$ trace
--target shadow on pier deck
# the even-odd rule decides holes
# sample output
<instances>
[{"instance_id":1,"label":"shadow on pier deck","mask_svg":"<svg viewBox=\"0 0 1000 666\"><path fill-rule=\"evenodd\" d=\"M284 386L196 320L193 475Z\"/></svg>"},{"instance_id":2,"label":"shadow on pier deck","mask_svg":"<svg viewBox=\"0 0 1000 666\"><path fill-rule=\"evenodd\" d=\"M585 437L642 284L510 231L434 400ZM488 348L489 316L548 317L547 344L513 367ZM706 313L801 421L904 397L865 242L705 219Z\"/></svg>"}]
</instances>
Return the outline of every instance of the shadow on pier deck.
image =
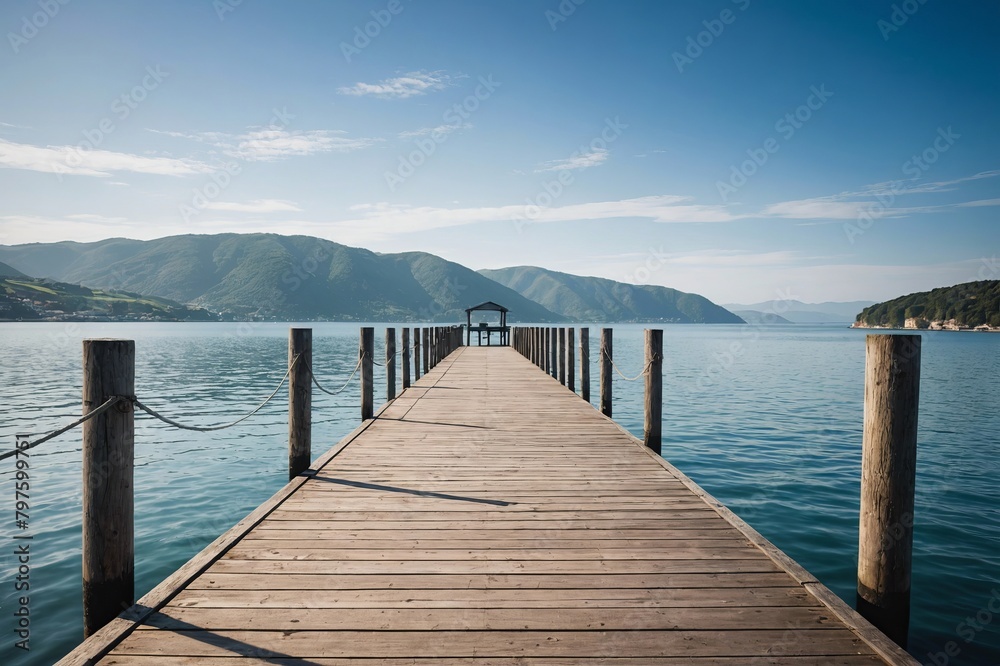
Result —
<instances>
[{"instance_id":1,"label":"shadow on pier deck","mask_svg":"<svg viewBox=\"0 0 1000 666\"><path fill-rule=\"evenodd\" d=\"M267 502L60 662L131 665L260 663L505 664L807 664L916 663L801 568L666 462L509 347L459 348Z\"/></svg>"}]
</instances>

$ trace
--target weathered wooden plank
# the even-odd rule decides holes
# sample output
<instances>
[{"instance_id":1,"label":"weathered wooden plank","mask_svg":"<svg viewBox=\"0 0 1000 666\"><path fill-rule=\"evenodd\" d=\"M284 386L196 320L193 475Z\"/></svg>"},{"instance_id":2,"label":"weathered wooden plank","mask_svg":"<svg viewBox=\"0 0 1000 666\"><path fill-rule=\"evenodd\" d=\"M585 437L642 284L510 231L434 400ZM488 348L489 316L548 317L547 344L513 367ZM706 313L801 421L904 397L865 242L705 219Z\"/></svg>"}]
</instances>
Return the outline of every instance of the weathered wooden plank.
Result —
<instances>
[{"instance_id":1,"label":"weathered wooden plank","mask_svg":"<svg viewBox=\"0 0 1000 666\"><path fill-rule=\"evenodd\" d=\"M180 607L221 608L396 608L616 608L639 607L704 608L821 606L813 597L799 587L751 588L746 587L646 588L621 588L589 587L590 577L579 577L578 588L534 589L530 588L442 589L394 589L328 590L313 587L307 596L297 589L277 589L265 587L268 583L280 586L284 581L269 580L276 577L258 576L254 580L261 587L249 589L185 589L166 608Z\"/></svg>"},{"instance_id":2,"label":"weathered wooden plank","mask_svg":"<svg viewBox=\"0 0 1000 666\"><path fill-rule=\"evenodd\" d=\"M750 559L642 560L529 561L525 560L492 561L488 560L428 561L404 561L396 560L374 561L254 560L220 559L211 567L218 572L242 572L246 573L265 572L343 574L373 574L394 573L398 575L433 575L443 573L473 573L494 574L535 573L570 573L589 574L612 573L696 573L749 572L764 573L781 570L768 558L761 556Z\"/></svg>"},{"instance_id":3,"label":"weathered wooden plank","mask_svg":"<svg viewBox=\"0 0 1000 666\"><path fill-rule=\"evenodd\" d=\"M846 630L823 608L781 607L681 608L561 608L557 613L547 608L354 608L349 611L327 608L283 608L281 613L267 608L193 608L167 607L149 619L144 626L183 632L194 627L216 631L250 630L265 631L582 631L642 631L657 630L714 631L737 630L783 630L793 625L802 630L828 629L842 632Z\"/></svg>"},{"instance_id":4,"label":"weathered wooden plank","mask_svg":"<svg viewBox=\"0 0 1000 666\"><path fill-rule=\"evenodd\" d=\"M588 658L610 656L651 657L738 656L749 657L780 655L822 656L851 655L867 652L863 642L847 630L813 629L706 631L515 631L384 631L375 633L352 631L165 631L141 627L114 651L118 654L213 656L245 655L259 658L294 657L309 659L320 657L390 658L411 657L416 653L427 658L541 656Z\"/></svg>"},{"instance_id":5,"label":"weathered wooden plank","mask_svg":"<svg viewBox=\"0 0 1000 666\"><path fill-rule=\"evenodd\" d=\"M781 571L737 573L732 572L612 574L471 574L399 575L393 573L360 575L340 574L297 574L284 572L226 573L213 568L192 582L185 589L256 590L418 590L498 590L502 589L533 590L587 589L599 594L601 589L663 589L702 588L707 589L726 588L732 590L743 588L751 590L780 587L802 590L801 586Z\"/></svg>"},{"instance_id":6,"label":"weathered wooden plank","mask_svg":"<svg viewBox=\"0 0 1000 666\"><path fill-rule=\"evenodd\" d=\"M415 657L380 659L376 662L381 666L488 666L747 666L747 659L743 657L635 657L557 658L519 656L515 657L491 657L487 663L479 657L459 658L444 658L440 657L424 658ZM301 666L302 660L294 658L278 658L179 656L111 655L100 663L118 666L190 666L204 664L212 666L284 665L291 666ZM838 655L834 656L758 656L753 659L754 666L868 666L885 662L873 655ZM358 660L351 658L312 657L308 663L320 666L357 666Z\"/></svg>"},{"instance_id":7,"label":"weathered wooden plank","mask_svg":"<svg viewBox=\"0 0 1000 666\"><path fill-rule=\"evenodd\" d=\"M313 545L302 547L292 547L281 544L271 544L261 547L243 542L228 552L224 559L247 560L295 560L352 562L357 561L434 561L438 562L453 561L548 561L567 562L571 561L690 560L742 560L765 559L758 549L745 546L730 548L710 548L669 546L656 548L575 548L554 549L530 548L508 549L395 549L391 550L365 549L318 548Z\"/></svg>"}]
</instances>

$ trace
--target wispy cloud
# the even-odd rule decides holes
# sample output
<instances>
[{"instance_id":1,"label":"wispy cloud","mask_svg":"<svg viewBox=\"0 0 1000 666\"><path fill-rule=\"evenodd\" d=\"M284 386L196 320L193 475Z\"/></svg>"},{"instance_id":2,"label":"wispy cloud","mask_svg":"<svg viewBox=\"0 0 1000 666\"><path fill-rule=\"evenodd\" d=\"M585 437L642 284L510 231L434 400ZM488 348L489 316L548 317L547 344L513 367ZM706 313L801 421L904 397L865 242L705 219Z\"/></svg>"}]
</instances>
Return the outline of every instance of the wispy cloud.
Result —
<instances>
[{"instance_id":1,"label":"wispy cloud","mask_svg":"<svg viewBox=\"0 0 1000 666\"><path fill-rule=\"evenodd\" d=\"M960 207L979 207L1000 206L1000 198L995 199L991 199L979 200L964 202L957 205Z\"/></svg>"},{"instance_id":2,"label":"wispy cloud","mask_svg":"<svg viewBox=\"0 0 1000 666\"><path fill-rule=\"evenodd\" d=\"M210 210L249 213L294 212L301 212L302 210L298 205L291 201L274 199L257 199L245 203L229 202L210 202L203 207Z\"/></svg>"},{"instance_id":3,"label":"wispy cloud","mask_svg":"<svg viewBox=\"0 0 1000 666\"><path fill-rule=\"evenodd\" d=\"M860 216L865 215L873 218L900 217L914 214L942 212L954 207L985 206L997 205L998 200L988 200L917 206L897 206L895 198L923 194L937 194L957 191L959 184L1000 176L1000 170L991 170L948 181L921 182L912 180L888 181L869 185L859 190L841 192L837 194L771 204L762 209L761 216L806 220L837 220L856 219Z\"/></svg>"},{"instance_id":4,"label":"wispy cloud","mask_svg":"<svg viewBox=\"0 0 1000 666\"><path fill-rule=\"evenodd\" d=\"M597 148L587 152L577 153L566 159L550 161L543 163L536 169L536 173L569 170L583 169L597 166L605 162L609 156L609 151L604 148Z\"/></svg>"},{"instance_id":5,"label":"wispy cloud","mask_svg":"<svg viewBox=\"0 0 1000 666\"><path fill-rule=\"evenodd\" d=\"M164 157L150 157L97 149L89 150L71 146L38 146L12 142L0 139L0 167L62 174L107 177L116 172L130 172L174 176L184 176L210 172L214 170L210 165L193 160Z\"/></svg>"},{"instance_id":6,"label":"wispy cloud","mask_svg":"<svg viewBox=\"0 0 1000 666\"><path fill-rule=\"evenodd\" d=\"M294 156L302 156L328 152L345 153L365 149L381 140L370 138L352 138L344 136L347 132L340 130L288 130L275 126L261 128L253 128L241 134L218 132L185 132L150 130L154 133L206 143L226 156L247 161L271 161Z\"/></svg>"},{"instance_id":7,"label":"wispy cloud","mask_svg":"<svg viewBox=\"0 0 1000 666\"><path fill-rule=\"evenodd\" d=\"M418 207L385 203L355 205L350 209L358 217L330 223L355 241L378 239L398 234L489 222L510 222L529 219L533 223L549 223L573 221L637 218L663 223L728 222L739 218L721 206L693 204L688 196L662 195L613 201L594 202L539 209L535 207L522 204L473 208Z\"/></svg>"},{"instance_id":8,"label":"wispy cloud","mask_svg":"<svg viewBox=\"0 0 1000 666\"><path fill-rule=\"evenodd\" d=\"M397 137L404 140L409 140L426 136L435 136L440 137L445 136L459 130L469 129L473 127L471 123L464 123L462 124L444 124L434 127L421 128L417 130L400 132Z\"/></svg>"},{"instance_id":9,"label":"wispy cloud","mask_svg":"<svg viewBox=\"0 0 1000 666\"><path fill-rule=\"evenodd\" d=\"M363 96L370 95L384 99L403 99L442 90L453 84L454 77L440 70L430 72L421 70L373 83L359 82L351 86L345 86L337 89L338 93L351 96Z\"/></svg>"}]
</instances>

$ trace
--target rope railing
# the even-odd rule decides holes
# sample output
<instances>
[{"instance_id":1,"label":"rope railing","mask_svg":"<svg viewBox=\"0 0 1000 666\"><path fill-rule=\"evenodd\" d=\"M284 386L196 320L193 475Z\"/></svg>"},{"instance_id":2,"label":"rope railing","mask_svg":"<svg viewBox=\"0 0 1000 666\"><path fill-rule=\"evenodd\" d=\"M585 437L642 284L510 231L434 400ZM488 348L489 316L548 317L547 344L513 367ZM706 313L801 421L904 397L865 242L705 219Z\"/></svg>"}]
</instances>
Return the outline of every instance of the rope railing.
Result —
<instances>
[{"instance_id":1,"label":"rope railing","mask_svg":"<svg viewBox=\"0 0 1000 666\"><path fill-rule=\"evenodd\" d=\"M636 381L645 376L648 372L655 359L648 361L642 370L638 375L631 377L626 376L618 367L611 356L607 354L606 349L603 353L610 363L612 367L622 378L624 380L628 382Z\"/></svg>"},{"instance_id":2,"label":"rope railing","mask_svg":"<svg viewBox=\"0 0 1000 666\"><path fill-rule=\"evenodd\" d=\"M378 362L372 356L372 363L377 366L381 367L385 367L394 360L396 354L395 352L384 362Z\"/></svg>"},{"instance_id":3,"label":"rope railing","mask_svg":"<svg viewBox=\"0 0 1000 666\"><path fill-rule=\"evenodd\" d=\"M334 396L339 394L348 388L361 367L363 359L363 357L360 357L354 369L348 379L343 386L335 391L328 390L320 384L311 368L307 365L308 370L313 383L321 392Z\"/></svg>"},{"instance_id":4,"label":"rope railing","mask_svg":"<svg viewBox=\"0 0 1000 666\"><path fill-rule=\"evenodd\" d=\"M44 435L25 444L20 441L32 436L28 434L17 434L16 437L19 441L18 448L0 454L0 461L35 447L59 436L102 414L120 402L129 402L150 416L172 427L195 432L211 432L231 428L247 420L258 413L275 398L287 381L292 371L301 359L301 355L297 354L276 387L267 397L248 413L232 421L208 426L200 426L185 424L162 414L142 401L137 396L113 396L99 406L82 417L65 426ZM358 362L345 384L335 391L328 390L320 384L311 367L307 366L308 371L314 385L322 392L331 395L338 395L348 388L357 374L363 359L359 358Z\"/></svg>"},{"instance_id":5,"label":"rope railing","mask_svg":"<svg viewBox=\"0 0 1000 666\"><path fill-rule=\"evenodd\" d=\"M17 449L0 454L0 460L8 458L46 442L102 414L115 405L124 400L129 400L129 398L122 396L113 396L107 400L95 409L89 412L81 418L65 426L47 434L22 446L19 444ZM31 436L26 434L16 434L16 439L21 440L25 439Z\"/></svg>"}]
</instances>

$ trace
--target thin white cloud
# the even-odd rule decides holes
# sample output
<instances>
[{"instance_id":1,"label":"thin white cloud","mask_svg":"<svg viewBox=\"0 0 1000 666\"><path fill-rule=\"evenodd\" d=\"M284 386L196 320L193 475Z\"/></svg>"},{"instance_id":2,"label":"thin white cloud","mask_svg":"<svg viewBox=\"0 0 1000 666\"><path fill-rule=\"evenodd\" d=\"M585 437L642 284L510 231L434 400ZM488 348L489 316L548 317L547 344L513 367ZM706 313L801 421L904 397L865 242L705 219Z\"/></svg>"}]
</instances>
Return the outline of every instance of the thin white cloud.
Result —
<instances>
[{"instance_id":1,"label":"thin white cloud","mask_svg":"<svg viewBox=\"0 0 1000 666\"><path fill-rule=\"evenodd\" d=\"M490 207L467 208L418 207L385 203L355 205L349 209L359 217L330 223L342 234L351 238L352 242L375 240L400 234L489 222L497 223L526 224L633 218L640 218L662 223L729 222L740 218L720 206L691 204L689 196L661 195L613 201L593 202L545 208L521 204Z\"/></svg>"},{"instance_id":2,"label":"thin white cloud","mask_svg":"<svg viewBox=\"0 0 1000 666\"><path fill-rule=\"evenodd\" d=\"M1000 198L995 199L990 199L970 201L957 204L960 207L979 207L1000 206Z\"/></svg>"},{"instance_id":3,"label":"thin white cloud","mask_svg":"<svg viewBox=\"0 0 1000 666\"><path fill-rule=\"evenodd\" d=\"M197 161L164 157L148 157L96 149L90 150L72 146L38 146L12 142L0 139L0 167L70 175L84 175L100 177L107 177L116 172L128 172L174 176L184 176L212 172L214 167Z\"/></svg>"},{"instance_id":4,"label":"thin white cloud","mask_svg":"<svg viewBox=\"0 0 1000 666\"><path fill-rule=\"evenodd\" d=\"M321 130L305 131L290 131L273 128L249 132L241 136L235 150L230 155L252 161L268 161L290 156L300 156L327 152L348 153L368 147L375 142L370 139L352 139L336 136L337 132Z\"/></svg>"},{"instance_id":5,"label":"thin white cloud","mask_svg":"<svg viewBox=\"0 0 1000 666\"><path fill-rule=\"evenodd\" d=\"M408 140L427 136L434 136L441 137L446 136L456 131L472 128L472 124L468 123L462 124L444 124L434 127L421 128L417 130L400 132L397 137L404 140Z\"/></svg>"},{"instance_id":6,"label":"thin white cloud","mask_svg":"<svg viewBox=\"0 0 1000 666\"><path fill-rule=\"evenodd\" d=\"M148 130L154 133L206 143L226 156L247 161L272 161L294 156L303 156L327 152L346 153L366 148L377 143L380 139L344 137L347 132L340 130L289 130L275 126L259 128L252 128L241 134L218 132L195 132L191 133L157 130Z\"/></svg>"},{"instance_id":7,"label":"thin white cloud","mask_svg":"<svg viewBox=\"0 0 1000 666\"><path fill-rule=\"evenodd\" d=\"M351 96L365 96L370 95L384 99L403 99L445 89L452 84L453 77L439 70L430 72L420 70L374 83L359 82L351 86L338 87L338 93Z\"/></svg>"},{"instance_id":8,"label":"thin white cloud","mask_svg":"<svg viewBox=\"0 0 1000 666\"><path fill-rule=\"evenodd\" d=\"M536 169L536 173L569 170L583 169L597 166L605 162L609 156L609 151L604 148L597 148L588 152L582 153L576 153L569 158L560 160L556 160L543 163Z\"/></svg>"},{"instance_id":9,"label":"thin white cloud","mask_svg":"<svg viewBox=\"0 0 1000 666\"><path fill-rule=\"evenodd\" d=\"M999 200L904 207L896 205L898 197L922 194L939 194L958 190L955 186L967 182L1000 176L1000 170L991 170L948 181L920 182L911 180L891 181L873 184L856 191L846 191L838 194L770 204L762 209L761 216L806 220L837 220L856 219L867 216L873 218L900 217L913 214L942 212L954 207L983 206L998 205L992 202Z\"/></svg>"},{"instance_id":10,"label":"thin white cloud","mask_svg":"<svg viewBox=\"0 0 1000 666\"><path fill-rule=\"evenodd\" d=\"M252 200L246 203L228 202L210 202L204 206L206 209L220 211L252 213L293 212L301 212L302 210L298 205L291 201L274 199L259 199L257 200Z\"/></svg>"},{"instance_id":11,"label":"thin white cloud","mask_svg":"<svg viewBox=\"0 0 1000 666\"><path fill-rule=\"evenodd\" d=\"M72 214L67 216L67 219L89 223L102 224L111 224L116 225L123 224L128 222L128 218L120 217L110 217L98 214Z\"/></svg>"}]
</instances>

